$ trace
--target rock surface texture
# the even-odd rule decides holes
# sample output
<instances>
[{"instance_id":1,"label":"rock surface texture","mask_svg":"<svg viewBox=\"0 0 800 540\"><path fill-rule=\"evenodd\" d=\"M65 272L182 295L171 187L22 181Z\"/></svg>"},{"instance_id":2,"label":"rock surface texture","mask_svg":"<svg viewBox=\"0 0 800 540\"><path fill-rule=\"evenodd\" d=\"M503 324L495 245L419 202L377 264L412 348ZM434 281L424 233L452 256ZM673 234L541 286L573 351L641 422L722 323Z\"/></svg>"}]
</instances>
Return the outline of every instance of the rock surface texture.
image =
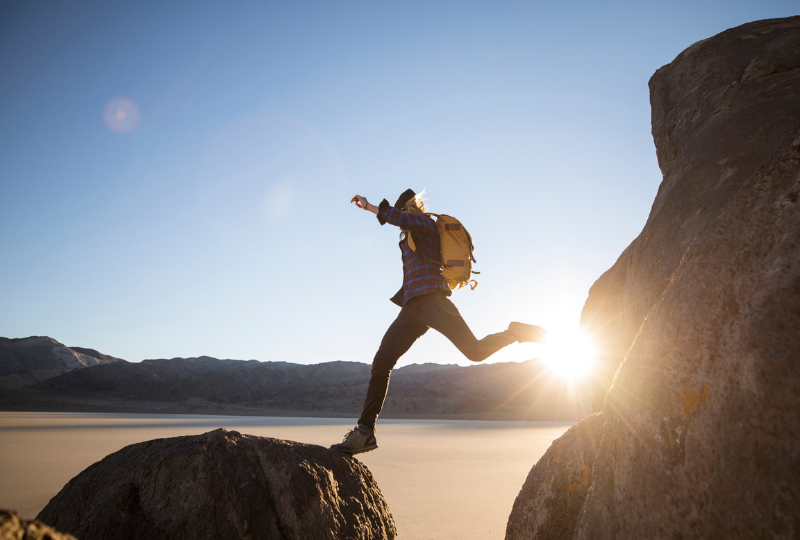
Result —
<instances>
[{"instance_id":1,"label":"rock surface texture","mask_svg":"<svg viewBox=\"0 0 800 540\"><path fill-rule=\"evenodd\" d=\"M572 538L582 508L590 486L595 458L602 437L605 424L603 413L595 413L571 428L552 445L530 472L516 500L507 525L506 537L520 540Z\"/></svg>"},{"instance_id":2,"label":"rock surface texture","mask_svg":"<svg viewBox=\"0 0 800 540\"><path fill-rule=\"evenodd\" d=\"M696 43L654 74L650 82L653 132L663 179L644 230L592 288L581 318L584 328L592 331L606 354L605 380L598 393L606 424L593 469L591 486L579 516L572 538L796 538L800 537L800 226L800 17L752 22ZM563 505L562 513L572 515L572 506Z\"/></svg>"},{"instance_id":3,"label":"rock surface texture","mask_svg":"<svg viewBox=\"0 0 800 540\"><path fill-rule=\"evenodd\" d=\"M14 511L0 510L0 540L77 540L74 536L67 534L63 534L44 524L39 521L28 521L20 518L18 514Z\"/></svg>"},{"instance_id":4,"label":"rock surface texture","mask_svg":"<svg viewBox=\"0 0 800 540\"><path fill-rule=\"evenodd\" d=\"M369 470L355 459L322 447L254 436L219 429L202 435L160 439L128 446L91 466L70 481L36 518L83 540L102 539L295 539L319 540L360 539L390 539L396 537L396 527L388 507Z\"/></svg>"}]
</instances>

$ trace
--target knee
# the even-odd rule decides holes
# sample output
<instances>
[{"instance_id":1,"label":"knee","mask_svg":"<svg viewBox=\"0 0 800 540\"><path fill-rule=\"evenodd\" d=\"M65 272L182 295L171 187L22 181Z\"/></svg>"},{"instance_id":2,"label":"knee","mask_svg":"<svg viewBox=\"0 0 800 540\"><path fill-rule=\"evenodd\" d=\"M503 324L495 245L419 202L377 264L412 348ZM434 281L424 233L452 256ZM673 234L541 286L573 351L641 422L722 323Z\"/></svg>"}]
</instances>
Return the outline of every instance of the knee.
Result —
<instances>
[{"instance_id":1,"label":"knee","mask_svg":"<svg viewBox=\"0 0 800 540\"><path fill-rule=\"evenodd\" d=\"M387 367L373 364L371 371L371 379L382 378L389 378L392 371L393 371L392 367Z\"/></svg>"},{"instance_id":2,"label":"knee","mask_svg":"<svg viewBox=\"0 0 800 540\"><path fill-rule=\"evenodd\" d=\"M487 352L477 347L464 352L467 359L473 362L481 362L487 358L488 358L489 354L485 353Z\"/></svg>"}]
</instances>

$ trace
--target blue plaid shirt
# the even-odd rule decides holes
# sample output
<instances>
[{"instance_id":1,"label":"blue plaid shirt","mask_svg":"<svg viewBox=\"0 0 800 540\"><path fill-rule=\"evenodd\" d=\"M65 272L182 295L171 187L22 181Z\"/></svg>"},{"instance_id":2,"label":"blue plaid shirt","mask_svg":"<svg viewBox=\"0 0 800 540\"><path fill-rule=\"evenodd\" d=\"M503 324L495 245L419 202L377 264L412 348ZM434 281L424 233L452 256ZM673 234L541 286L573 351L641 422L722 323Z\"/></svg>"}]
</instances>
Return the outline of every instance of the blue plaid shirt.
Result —
<instances>
[{"instance_id":1,"label":"blue plaid shirt","mask_svg":"<svg viewBox=\"0 0 800 540\"><path fill-rule=\"evenodd\" d=\"M403 286L391 300L400 306L404 305L412 298L434 292L439 289L450 295L450 289L442 276L441 269L417 256L409 245L406 237L399 243L402 254L403 266ZM437 225L432 217L422 214L414 214L400 211L393 207L384 199L380 204L377 218L381 225L388 223L399 227L403 230L411 231L416 248L419 254L433 261L441 260L440 249L440 240Z\"/></svg>"}]
</instances>

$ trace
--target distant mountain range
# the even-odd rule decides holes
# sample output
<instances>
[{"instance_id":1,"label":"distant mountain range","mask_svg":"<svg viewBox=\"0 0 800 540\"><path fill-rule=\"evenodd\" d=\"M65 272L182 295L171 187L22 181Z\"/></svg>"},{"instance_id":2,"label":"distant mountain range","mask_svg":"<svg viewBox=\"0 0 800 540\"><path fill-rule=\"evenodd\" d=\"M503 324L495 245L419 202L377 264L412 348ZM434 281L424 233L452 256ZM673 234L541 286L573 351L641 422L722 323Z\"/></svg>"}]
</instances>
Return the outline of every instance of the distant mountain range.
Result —
<instances>
[{"instance_id":1,"label":"distant mountain range","mask_svg":"<svg viewBox=\"0 0 800 540\"><path fill-rule=\"evenodd\" d=\"M68 347L47 336L18 339L0 338L0 410L142 412L218 414L320 416L357 416L361 408L370 374L370 366L364 363L336 361L309 365L280 362L225 360L207 357L149 360L133 363L86 348ZM402 367L394 370L383 418L445 418L523 420L578 420L589 412L589 397L582 387L573 387L543 374L538 360L519 363L480 364L467 367L429 363Z\"/></svg>"},{"instance_id":2,"label":"distant mountain range","mask_svg":"<svg viewBox=\"0 0 800 540\"><path fill-rule=\"evenodd\" d=\"M93 349L77 347L68 347L49 337L34 336L29 338L13 339L0 337L0 390L26 388L44 380L49 379L71 370L122 361L121 359L103 354Z\"/></svg>"}]
</instances>

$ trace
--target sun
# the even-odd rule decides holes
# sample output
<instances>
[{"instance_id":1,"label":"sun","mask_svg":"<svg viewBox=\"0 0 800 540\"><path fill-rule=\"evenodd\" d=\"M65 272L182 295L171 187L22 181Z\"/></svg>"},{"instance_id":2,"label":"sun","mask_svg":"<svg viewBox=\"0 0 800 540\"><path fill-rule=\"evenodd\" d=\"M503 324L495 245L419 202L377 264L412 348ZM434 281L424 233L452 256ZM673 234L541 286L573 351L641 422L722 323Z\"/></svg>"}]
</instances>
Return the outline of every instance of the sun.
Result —
<instances>
[{"instance_id":1,"label":"sun","mask_svg":"<svg viewBox=\"0 0 800 540\"><path fill-rule=\"evenodd\" d=\"M578 328L555 328L550 330L548 340L541 345L540 356L547 370L565 379L574 380L587 376L593 369L595 353L591 339Z\"/></svg>"}]
</instances>

